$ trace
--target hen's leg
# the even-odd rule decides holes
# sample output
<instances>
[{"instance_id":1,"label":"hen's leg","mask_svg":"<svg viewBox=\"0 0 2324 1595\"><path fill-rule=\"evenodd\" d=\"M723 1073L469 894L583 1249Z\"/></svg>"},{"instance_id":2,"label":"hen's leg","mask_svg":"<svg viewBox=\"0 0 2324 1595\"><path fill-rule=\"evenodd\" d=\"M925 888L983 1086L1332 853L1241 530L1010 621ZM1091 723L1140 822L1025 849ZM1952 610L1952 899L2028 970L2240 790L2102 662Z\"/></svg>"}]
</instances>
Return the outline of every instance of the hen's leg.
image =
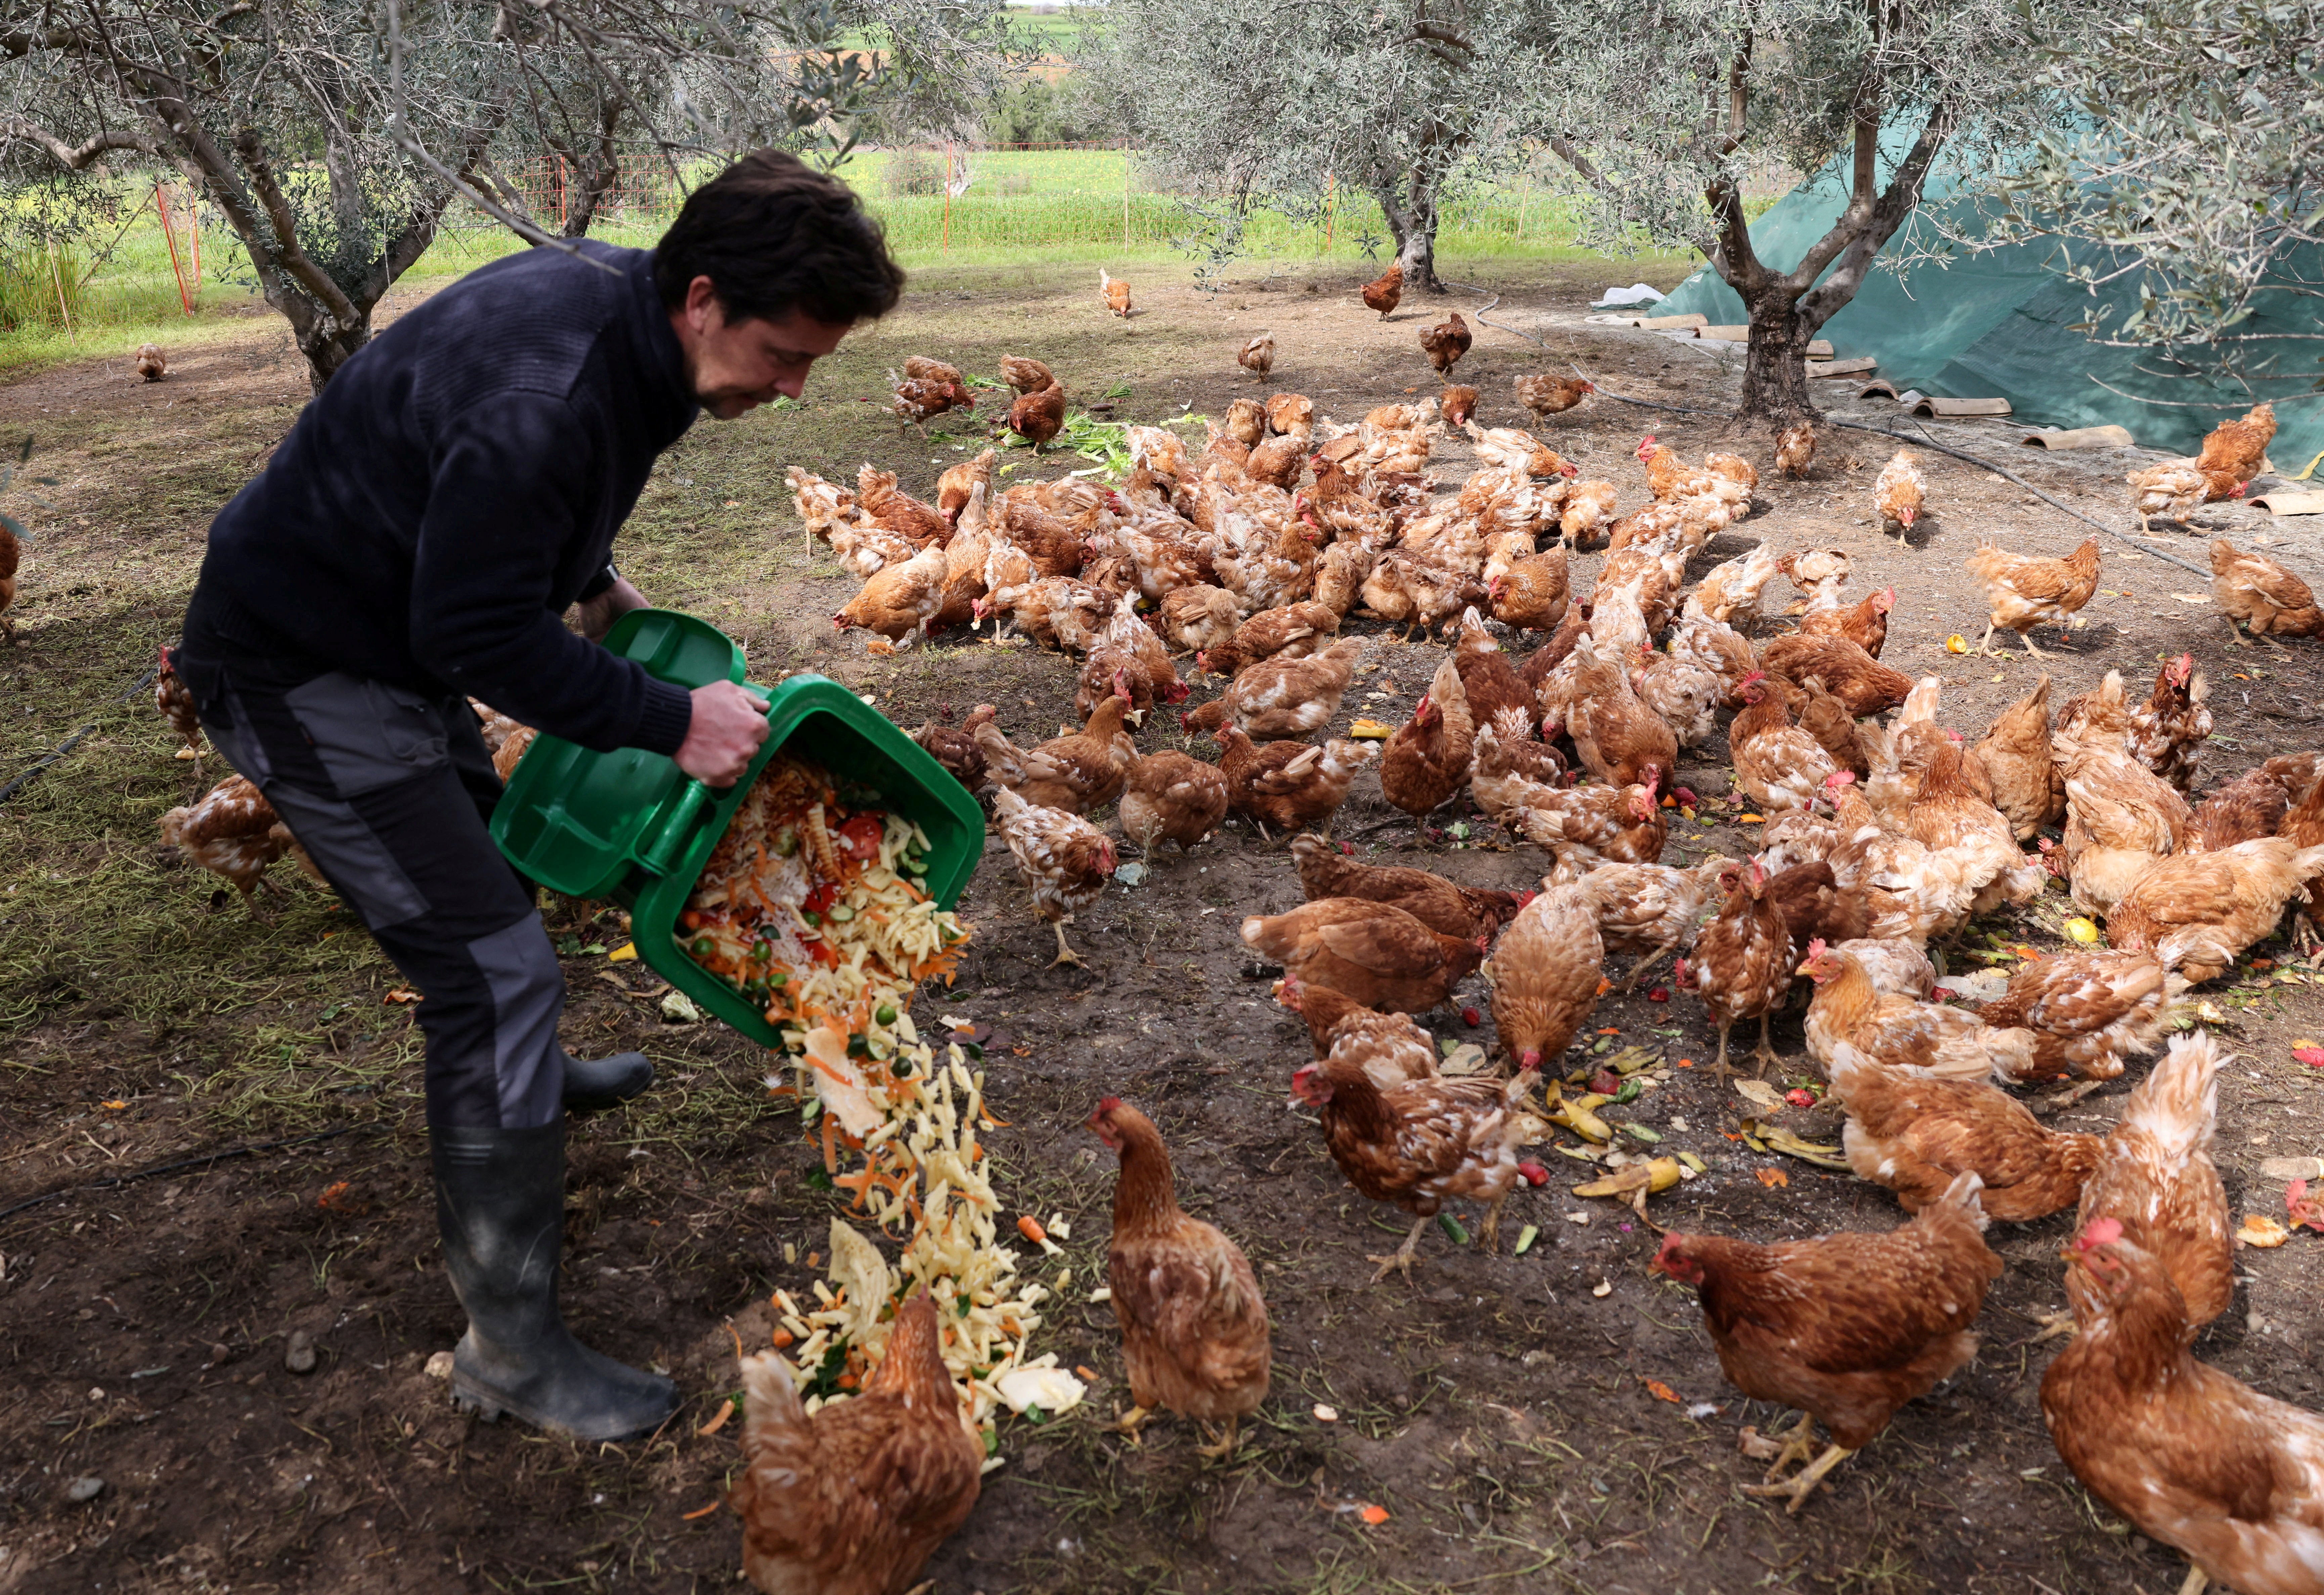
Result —
<instances>
[{"instance_id":1,"label":"hen's leg","mask_svg":"<svg viewBox=\"0 0 2324 1595\"><path fill-rule=\"evenodd\" d=\"M1480 1245L1489 1255L1498 1255L1498 1223L1502 1206L1506 1199L1505 1195L1492 1202L1480 1228L1477 1239Z\"/></svg>"},{"instance_id":2,"label":"hen's leg","mask_svg":"<svg viewBox=\"0 0 2324 1595\"><path fill-rule=\"evenodd\" d=\"M1674 941L1655 948L1636 964L1619 989L1626 992L1634 991L1645 973L1674 950L1677 944Z\"/></svg>"},{"instance_id":3,"label":"hen's leg","mask_svg":"<svg viewBox=\"0 0 2324 1595\"><path fill-rule=\"evenodd\" d=\"M2061 1309L2044 1314L2037 1321L2042 1332L2024 1343L2031 1345L2039 1344L2050 1340L2075 1334L2078 1326L2070 1309Z\"/></svg>"},{"instance_id":4,"label":"hen's leg","mask_svg":"<svg viewBox=\"0 0 2324 1595\"><path fill-rule=\"evenodd\" d=\"M1832 1469L1854 1452L1834 1443L1794 1480L1787 1482L1741 1487L1745 1494L1788 1498L1787 1512L1795 1516L1804 1505L1808 1498Z\"/></svg>"},{"instance_id":5,"label":"hen's leg","mask_svg":"<svg viewBox=\"0 0 2324 1595\"><path fill-rule=\"evenodd\" d=\"M1987 630L1978 646L1978 652L1981 655L1990 655L1990 641L1996 629L1996 623L1989 619Z\"/></svg>"},{"instance_id":6,"label":"hen's leg","mask_svg":"<svg viewBox=\"0 0 2324 1595\"><path fill-rule=\"evenodd\" d=\"M1770 1018L1764 1014L1761 1019L1761 1039L1753 1055L1758 1065L1757 1076L1764 1079L1767 1068L1781 1062L1781 1056L1773 1046L1770 1032Z\"/></svg>"},{"instance_id":7,"label":"hen's leg","mask_svg":"<svg viewBox=\"0 0 2324 1595\"><path fill-rule=\"evenodd\" d=\"M1195 1454L1204 1460L1223 1461L1232 1458L1237 1445L1239 1419L1231 1415L1225 1423L1223 1435L1215 1439L1213 1444L1195 1448ZM1203 1425L1206 1434L1216 1436L1218 1432L1207 1424Z\"/></svg>"},{"instance_id":8,"label":"hen's leg","mask_svg":"<svg viewBox=\"0 0 2324 1595\"><path fill-rule=\"evenodd\" d=\"M1734 1073L1728 1062L1729 1041L1732 1020L1723 1017L1720 1019L1720 1035L1719 1048L1713 1065L1714 1070L1722 1077L1730 1077Z\"/></svg>"},{"instance_id":9,"label":"hen's leg","mask_svg":"<svg viewBox=\"0 0 2324 1595\"><path fill-rule=\"evenodd\" d=\"M2233 613L2227 613L2223 615L2229 629L2232 641L2238 646L2247 648L2252 645Z\"/></svg>"},{"instance_id":10,"label":"hen's leg","mask_svg":"<svg viewBox=\"0 0 2324 1595\"><path fill-rule=\"evenodd\" d=\"M1408 1284L1418 1242L1430 1220L1424 1216L1416 1222L1406 1240L1397 1252L1388 1256L1367 1255L1366 1259L1380 1265L1370 1282L1377 1285L1393 1269L1400 1271Z\"/></svg>"},{"instance_id":11,"label":"hen's leg","mask_svg":"<svg viewBox=\"0 0 2324 1595\"><path fill-rule=\"evenodd\" d=\"M1770 1461L1762 1482L1773 1484L1788 1467L1807 1464L1815 1454L1815 1423L1812 1415L1803 1411L1789 1429L1764 1436L1748 1424L1738 1434L1738 1444L1745 1455L1755 1460Z\"/></svg>"},{"instance_id":12,"label":"hen's leg","mask_svg":"<svg viewBox=\"0 0 2324 1595\"><path fill-rule=\"evenodd\" d=\"M2030 627L2024 632L2018 634L2020 641L2029 656L2038 658L2048 657L2031 641Z\"/></svg>"},{"instance_id":13,"label":"hen's leg","mask_svg":"<svg viewBox=\"0 0 2324 1595\"><path fill-rule=\"evenodd\" d=\"M2203 1595L2209 1587L2209 1576L2200 1566L2190 1565L2187 1577L2181 1588L2178 1595Z\"/></svg>"},{"instance_id":14,"label":"hen's leg","mask_svg":"<svg viewBox=\"0 0 2324 1595\"><path fill-rule=\"evenodd\" d=\"M2320 951L2324 951L2324 936L2319 936L2317 926L2306 908L2295 911L2292 928L2292 937L2295 949L2304 957L2313 957Z\"/></svg>"},{"instance_id":15,"label":"hen's leg","mask_svg":"<svg viewBox=\"0 0 2324 1595\"><path fill-rule=\"evenodd\" d=\"M1056 932L1059 951L1058 957L1053 961L1051 967L1065 964L1070 964L1079 967L1086 967L1084 960L1071 949L1065 939L1063 925L1073 917L1070 914L1056 921L1052 921Z\"/></svg>"},{"instance_id":16,"label":"hen's leg","mask_svg":"<svg viewBox=\"0 0 2324 1595\"><path fill-rule=\"evenodd\" d=\"M1133 1406L1129 1411L1121 1415L1115 1427L1135 1444L1139 1442L1142 1429L1154 1416L1153 1413L1142 1406Z\"/></svg>"}]
</instances>

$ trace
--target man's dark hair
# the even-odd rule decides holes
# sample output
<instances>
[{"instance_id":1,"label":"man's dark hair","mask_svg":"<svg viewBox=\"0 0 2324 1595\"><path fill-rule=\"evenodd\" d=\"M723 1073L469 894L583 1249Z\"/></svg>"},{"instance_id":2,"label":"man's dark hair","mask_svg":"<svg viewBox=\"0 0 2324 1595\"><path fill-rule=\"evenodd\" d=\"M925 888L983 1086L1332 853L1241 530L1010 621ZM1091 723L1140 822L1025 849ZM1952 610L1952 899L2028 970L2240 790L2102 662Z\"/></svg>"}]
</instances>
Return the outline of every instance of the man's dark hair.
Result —
<instances>
[{"instance_id":1,"label":"man's dark hair","mask_svg":"<svg viewBox=\"0 0 2324 1595\"><path fill-rule=\"evenodd\" d=\"M761 150L745 156L692 194L657 246L654 267L659 297L672 309L683 303L695 277L709 277L727 320L772 319L797 310L817 321L838 326L886 314L899 300L906 275L888 252L881 228L845 184L784 152Z\"/></svg>"}]
</instances>

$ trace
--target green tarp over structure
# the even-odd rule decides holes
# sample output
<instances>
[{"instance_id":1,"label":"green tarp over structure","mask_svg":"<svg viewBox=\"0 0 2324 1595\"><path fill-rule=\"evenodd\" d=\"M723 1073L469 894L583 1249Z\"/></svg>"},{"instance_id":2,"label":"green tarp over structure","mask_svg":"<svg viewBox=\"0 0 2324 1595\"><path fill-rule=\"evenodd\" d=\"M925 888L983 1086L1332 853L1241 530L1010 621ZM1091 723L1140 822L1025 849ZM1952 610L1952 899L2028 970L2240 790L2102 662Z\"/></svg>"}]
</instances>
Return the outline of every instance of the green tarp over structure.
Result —
<instances>
[{"instance_id":1,"label":"green tarp over structure","mask_svg":"<svg viewBox=\"0 0 2324 1595\"><path fill-rule=\"evenodd\" d=\"M1958 252L1948 265L1917 264L1904 275L1877 265L1851 300L1821 329L1840 357L1872 356L1883 379L1934 396L2007 398L2016 422L2068 428L2115 424L2126 428L2143 447L2192 454L2209 428L2264 398L2273 401L2279 428L2268 456L2281 474L2300 475L2324 448L2324 392L2318 392L2318 343L2289 343L2276 358L2279 369L2306 374L2251 381L2249 387L2198 375L2153 353L2097 345L2073 327L2089 318L2098 300L2052 268L2061 245L2048 240L1980 253ZM1837 162L1794 189L1753 225L1751 240L1761 259L1782 271L1797 263L1844 207L1844 181ZM1714 325L1736 325L1747 318L1739 298L1707 265L1687 279L1652 314L1702 313ZM2324 298L2285 293L2266 296L2270 310L2242 324L2237 331L2324 334ZM1927 204L1941 212L1948 230L1977 231L1974 203L1947 197L1950 185L1932 180ZM1895 259L1936 232L1925 217L1914 217L1883 254ZM2303 284L2324 285L2324 250L2286 263L2291 276ZM2135 307L2135 289L2126 281L2113 290L2125 309Z\"/></svg>"}]
</instances>

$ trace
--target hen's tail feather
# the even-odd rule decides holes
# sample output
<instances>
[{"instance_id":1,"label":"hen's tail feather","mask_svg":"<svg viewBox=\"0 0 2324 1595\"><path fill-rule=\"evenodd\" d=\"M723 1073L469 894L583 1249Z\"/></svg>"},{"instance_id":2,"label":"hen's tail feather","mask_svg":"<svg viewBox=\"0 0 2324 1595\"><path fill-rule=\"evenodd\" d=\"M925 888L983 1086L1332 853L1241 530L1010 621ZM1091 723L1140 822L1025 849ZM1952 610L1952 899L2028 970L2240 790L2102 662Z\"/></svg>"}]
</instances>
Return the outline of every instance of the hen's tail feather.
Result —
<instances>
[{"instance_id":1,"label":"hen's tail feather","mask_svg":"<svg viewBox=\"0 0 2324 1595\"><path fill-rule=\"evenodd\" d=\"M1989 1222L1982 1207L1981 1195L1985 1182L1976 1170L1965 1170L1956 1176L1942 1195L1924 1212L1960 1212L1971 1220L1979 1231L1983 1231Z\"/></svg>"},{"instance_id":2,"label":"hen's tail feather","mask_svg":"<svg viewBox=\"0 0 2324 1595\"><path fill-rule=\"evenodd\" d=\"M741 1443L747 1455L777 1434L805 1426L808 1420L788 1369L780 1358L773 1352L761 1352L741 1360L744 1399L744 1423Z\"/></svg>"},{"instance_id":3,"label":"hen's tail feather","mask_svg":"<svg viewBox=\"0 0 2324 1595\"><path fill-rule=\"evenodd\" d=\"M2208 1031L2172 1037L2166 1056L2133 1092L2121 1120L2122 1127L2144 1129L2172 1154L2183 1156L2210 1142L2216 1121L2218 1073L2227 1057Z\"/></svg>"}]
</instances>

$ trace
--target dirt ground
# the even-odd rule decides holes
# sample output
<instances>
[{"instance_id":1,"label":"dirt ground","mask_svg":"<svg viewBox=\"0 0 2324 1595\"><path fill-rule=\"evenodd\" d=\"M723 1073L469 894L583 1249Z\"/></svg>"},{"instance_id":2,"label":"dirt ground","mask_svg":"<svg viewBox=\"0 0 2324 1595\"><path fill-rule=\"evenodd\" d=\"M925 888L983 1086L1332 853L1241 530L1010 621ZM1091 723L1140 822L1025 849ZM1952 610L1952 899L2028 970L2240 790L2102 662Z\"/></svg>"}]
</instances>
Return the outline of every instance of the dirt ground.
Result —
<instances>
[{"instance_id":1,"label":"dirt ground","mask_svg":"<svg viewBox=\"0 0 2324 1595\"><path fill-rule=\"evenodd\" d=\"M837 1203L792 1112L765 1094L765 1056L715 1026L663 1023L643 966L604 962L625 932L604 905L552 906L568 973L567 1046L646 1048L664 1083L637 1104L575 1124L564 1302L578 1332L610 1353L672 1371L689 1405L650 1442L591 1448L459 1415L423 1366L463 1322L438 1264L410 1010L383 1001L395 977L350 917L281 865L288 901L254 913L157 843L155 819L196 788L137 683L182 610L208 520L293 420L307 384L279 326L257 320L244 340L197 352L152 388L118 363L57 368L0 388L0 428L32 434L51 509L11 503L33 527L0 706L0 779L81 738L0 809L0 1590L694 1590L737 1582L739 1525L718 1503L740 1426L695 1433L735 1385L734 1339L763 1344L770 1290L804 1287ZM1275 1391L1231 1463L1201 1462L1190 1426L1165 1420L1134 1446L1109 1428L1126 1395L1111 1310L1073 1289L1035 1343L1102 1376L1081 1408L1042 1424L1010 1420L975 1515L928 1567L935 1590L1540 1590L1730 1595L1746 1590L2168 1592L2185 1567L2085 1496L2043 1433L2034 1320L2058 1306L2065 1216L1992 1232L2009 1269L1988 1300L1978 1361L1896 1419L1797 1519L1735 1489L1757 1478L1735 1434L1777 1418L1725 1386L1690 1293L1646 1271L1656 1236L1623 1209L1568 1195L1581 1165L1513 1199L1502 1230L1540 1229L1528 1254L1488 1256L1431 1230L1412 1286L1366 1282L1403 1222L1351 1194L1284 1088L1306 1041L1235 934L1240 917L1299 899L1290 861L1237 825L1084 913L1073 934L1090 968L1061 971L997 837L961 906L976 934L956 986L923 1005L988 1025L995 1183L1015 1209L1073 1221L1061 1266L1086 1282L1103 1266L1112 1169L1082 1122L1109 1093L1146 1106L1175 1149L1185 1204L1229 1230L1258 1265L1276 1323ZM1071 709L1067 660L957 640L877 659L828 622L853 584L803 546L781 475L791 463L840 476L868 457L924 493L955 447L898 433L881 373L916 351L990 373L1003 353L1040 355L1083 400L1117 388L1123 419L1216 412L1250 384L1231 354L1254 330L1278 337L1277 381L1342 419L1434 382L1414 333L1474 293L1370 316L1346 278L1136 284L1143 315L1113 321L1087 281L1038 272L922 272L904 309L816 373L807 404L697 428L660 466L625 540L624 570L659 602L702 613L747 641L758 679L809 668L849 682L905 726L991 700L1019 741L1048 735ZM1814 480L1763 484L1764 510L1705 549L1697 571L1761 539L1849 550L1855 594L1897 586L1887 661L1946 678L1941 717L1974 735L2035 668L1942 650L1986 618L1960 561L1980 537L2062 554L2087 529L1998 475L1925 450L1933 512L1904 549L1871 525L1870 484L1892 440L1833 429ZM2116 455L2044 456L1990 421L1933 429L2112 527L2090 623L2046 666L2068 692L2119 666L2142 693L2159 656L2190 648L2209 674L2218 724L2205 782L2316 741L2317 655L2233 648L2203 594L2200 539L2134 539ZM1609 1114L1702 1157L1710 1171L1653 1203L1656 1222L1769 1239L1898 1222L1885 1192L1732 1139L1747 1105L1705 1067L1714 1033L1697 1002L1608 995L1593 1023L1661 1058L1669 1081ZM1715 411L1732 401L1730 373L1700 348L1582 323L1590 292L1633 269L1495 265L1493 316L1546 342L1485 327L1460 375L1481 388L1488 423L1517 423L1508 378L1576 359L1612 392ZM2323 1023L2308 967L2276 942L2200 995L2240 1054L2224 1090L2218 1160L2239 1209L2277 1208L2261 1158L2324 1150L2323 1096L2290 1049ZM2242 1289L2197 1351L2274 1396L2316 1406L2314 1237L2240 1257ZM1364 777L1336 825L1362 852L1483 883L1530 884L1548 861L1471 817L1466 834L1419 835ZM1542 429L1561 452L1644 498L1633 447L1646 429L1691 456L1717 441L1767 464L1768 439L1604 398ZM1369 651L1340 717L1403 718L1441 654L1356 622ZM1955 972L2059 942L2061 898L1942 948ZM1750 847L1733 804L1674 826L1666 862ZM2236 507L2208 516L2316 576L2314 536ZM2053 1121L2103 1128L2141 1067ZM1708 798L1728 785L1718 742L1678 774ZM1832 382L1835 416L1912 429ZM1776 1027L1791 1084L1808 1074L1796 1013ZM1808 1139L1836 1139L1832 1113L1782 1113ZM295 1332L320 1354L309 1374L285 1367Z\"/></svg>"}]
</instances>

